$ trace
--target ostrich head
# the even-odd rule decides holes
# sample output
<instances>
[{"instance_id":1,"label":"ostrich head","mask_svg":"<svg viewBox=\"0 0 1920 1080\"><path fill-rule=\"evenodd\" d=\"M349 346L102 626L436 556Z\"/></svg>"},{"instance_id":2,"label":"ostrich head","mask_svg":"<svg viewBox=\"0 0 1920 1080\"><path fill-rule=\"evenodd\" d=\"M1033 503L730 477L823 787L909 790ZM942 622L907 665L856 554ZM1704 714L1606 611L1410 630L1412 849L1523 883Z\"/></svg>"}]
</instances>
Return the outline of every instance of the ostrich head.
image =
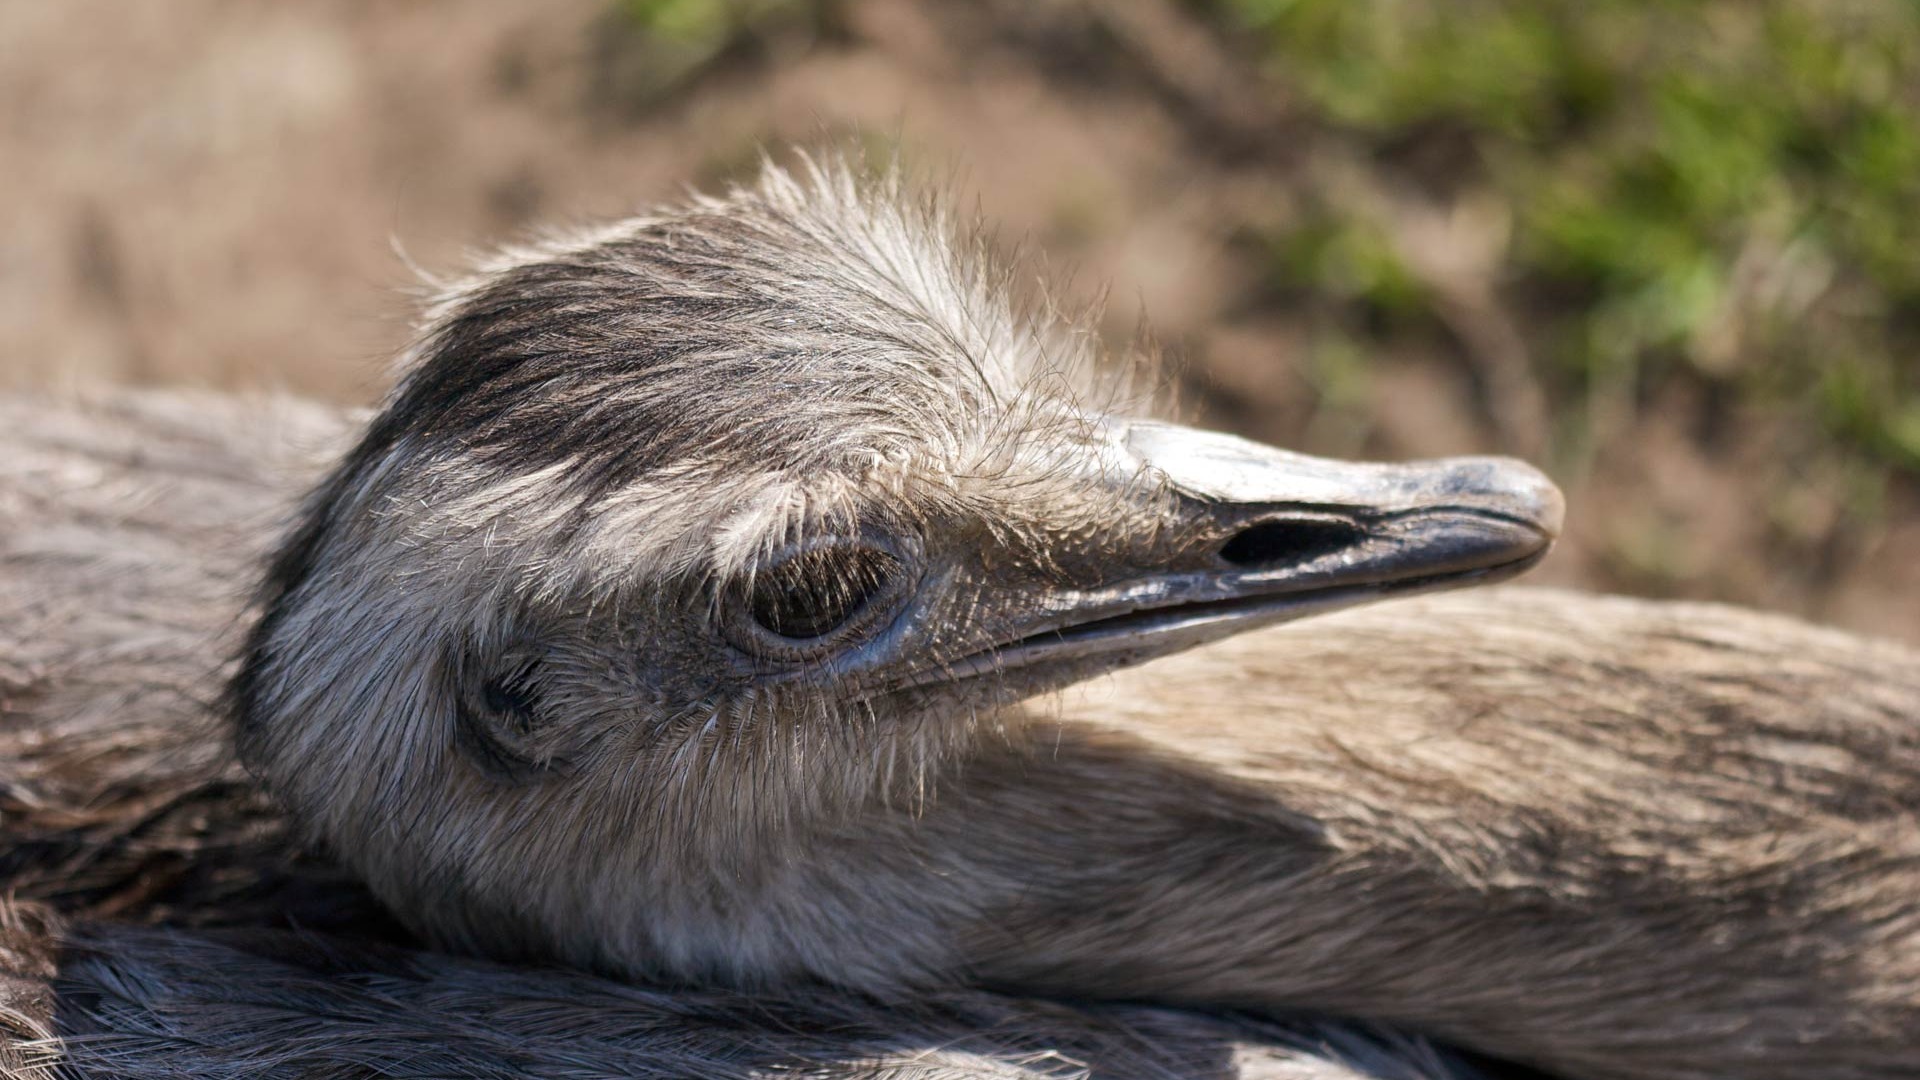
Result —
<instances>
[{"instance_id":1,"label":"ostrich head","mask_svg":"<svg viewBox=\"0 0 1920 1080\"><path fill-rule=\"evenodd\" d=\"M1535 470L1498 458L1381 466L1329 462L1153 420L1126 418L1130 396L1083 329L1011 298L1012 277L936 203L905 197L897 181L827 164L793 176L770 166L756 186L502 256L439 298L401 383L357 447L312 496L268 572L263 610L234 685L242 754L290 809L413 923L443 942L498 951L556 952L618 967L647 947L633 910L722 912L806 837L875 805L908 808L936 788L944 767L1022 723L1013 703L1067 683L1243 630L1387 596L1508 576L1538 560L1558 527L1559 495Z\"/></svg>"}]
</instances>

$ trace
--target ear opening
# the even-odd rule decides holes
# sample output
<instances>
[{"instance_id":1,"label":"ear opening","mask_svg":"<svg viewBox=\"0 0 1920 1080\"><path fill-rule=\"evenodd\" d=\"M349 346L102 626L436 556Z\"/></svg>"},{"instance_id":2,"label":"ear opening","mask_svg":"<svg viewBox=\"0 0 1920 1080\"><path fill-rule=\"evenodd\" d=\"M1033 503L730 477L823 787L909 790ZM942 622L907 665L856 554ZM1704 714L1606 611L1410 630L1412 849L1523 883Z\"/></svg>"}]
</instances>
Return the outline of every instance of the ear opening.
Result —
<instances>
[{"instance_id":1,"label":"ear opening","mask_svg":"<svg viewBox=\"0 0 1920 1080\"><path fill-rule=\"evenodd\" d=\"M506 783L527 784L573 773L572 762L554 752L555 725L560 722L547 704L543 650L534 642L519 642L501 649L462 648L445 663L456 708L454 739L456 748L486 774Z\"/></svg>"}]
</instances>

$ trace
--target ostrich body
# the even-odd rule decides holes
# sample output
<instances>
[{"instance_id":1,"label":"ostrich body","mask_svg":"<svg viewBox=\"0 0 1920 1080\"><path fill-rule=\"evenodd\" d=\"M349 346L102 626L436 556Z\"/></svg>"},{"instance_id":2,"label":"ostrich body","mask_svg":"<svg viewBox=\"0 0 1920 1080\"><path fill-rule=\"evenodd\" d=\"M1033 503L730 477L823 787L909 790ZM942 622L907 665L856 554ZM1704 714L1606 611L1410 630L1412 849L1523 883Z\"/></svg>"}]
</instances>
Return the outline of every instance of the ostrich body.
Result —
<instances>
[{"instance_id":1,"label":"ostrich body","mask_svg":"<svg viewBox=\"0 0 1920 1080\"><path fill-rule=\"evenodd\" d=\"M1177 649L1385 594L1498 577L1535 559L1557 522L1552 490L1519 466L1479 460L1390 469L1339 466L1157 423L1124 421L1106 406L1083 340L1019 312L936 214L832 168L507 257L446 293L389 406L311 498L277 557L234 684L239 750L306 832L355 870L412 930L438 945L510 958L556 958L626 978L676 977L758 988L819 979L900 1001L963 982L1028 992L1329 1012L1398 1025L1574 1077L1893 1077L1912 1071L1919 973L1914 820L1920 661L1909 651L1719 607L1641 604L1526 591L1415 600ZM85 740L103 729L46 690L21 694L36 724ZM219 886L253 904L285 868L269 860ZM1019 701L1097 674L1103 678L1030 705ZM28 897L74 890L44 874ZM45 850L88 844L55 828Z\"/></svg>"},{"instance_id":2,"label":"ostrich body","mask_svg":"<svg viewBox=\"0 0 1920 1080\"><path fill-rule=\"evenodd\" d=\"M741 1080L802 1076L824 1080L1280 1080L1483 1080L1477 1068L1418 1040L1331 1022L1270 1022L1134 1006L1071 1005L955 989L890 1007L828 988L747 997L722 990L633 986L557 969L528 969L285 930L235 929L188 932L98 922L67 927L44 911L0 903L0 1074L12 1080L352 1080L376 1075L386 1080L573 1080L582 1077Z\"/></svg>"}]
</instances>

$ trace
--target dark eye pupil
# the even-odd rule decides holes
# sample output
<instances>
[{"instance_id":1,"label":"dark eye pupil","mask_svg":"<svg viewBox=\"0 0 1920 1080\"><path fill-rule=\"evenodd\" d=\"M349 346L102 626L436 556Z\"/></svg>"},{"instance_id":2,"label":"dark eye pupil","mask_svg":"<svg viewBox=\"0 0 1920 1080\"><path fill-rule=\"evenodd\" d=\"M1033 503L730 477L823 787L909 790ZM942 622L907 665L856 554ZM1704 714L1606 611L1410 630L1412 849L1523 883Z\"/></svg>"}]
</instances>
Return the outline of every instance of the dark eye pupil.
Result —
<instances>
[{"instance_id":1,"label":"dark eye pupil","mask_svg":"<svg viewBox=\"0 0 1920 1080\"><path fill-rule=\"evenodd\" d=\"M797 554L762 575L756 582L750 601L750 614L760 626L782 637L800 640L823 637L849 622L885 584L893 562L890 556L869 549L829 548Z\"/></svg>"}]
</instances>

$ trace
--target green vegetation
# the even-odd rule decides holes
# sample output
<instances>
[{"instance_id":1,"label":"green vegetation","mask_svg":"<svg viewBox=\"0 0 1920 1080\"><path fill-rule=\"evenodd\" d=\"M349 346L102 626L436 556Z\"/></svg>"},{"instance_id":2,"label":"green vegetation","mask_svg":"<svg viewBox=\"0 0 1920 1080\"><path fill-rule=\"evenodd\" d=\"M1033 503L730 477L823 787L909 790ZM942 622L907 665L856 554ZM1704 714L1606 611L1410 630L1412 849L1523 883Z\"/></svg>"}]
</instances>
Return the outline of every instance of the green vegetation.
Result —
<instances>
[{"instance_id":1,"label":"green vegetation","mask_svg":"<svg viewBox=\"0 0 1920 1080\"><path fill-rule=\"evenodd\" d=\"M598 101L619 101L629 110L642 109L682 88L703 70L729 54L760 46L766 38L799 25L816 26L830 14L830 6L820 0L616 0L595 39L599 47L595 61Z\"/></svg>"},{"instance_id":2,"label":"green vegetation","mask_svg":"<svg viewBox=\"0 0 1920 1080\"><path fill-rule=\"evenodd\" d=\"M620 0L617 13L636 27L664 41L681 47L696 55L711 57L745 31L770 20L812 7L803 0Z\"/></svg>"},{"instance_id":3,"label":"green vegetation","mask_svg":"<svg viewBox=\"0 0 1920 1080\"><path fill-rule=\"evenodd\" d=\"M1510 228L1495 285L1521 325L1563 429L1585 424L1592 395L1610 394L1632 406L1685 379L1704 384L1734 408L1806 415L1833 444L1801 451L1838 453L1883 469L1920 473L1920 3L1886 0L1210 0L1207 16L1257 39L1261 62L1312 118L1403 185L1463 190L1498 203ZM1277 283L1393 318L1363 320L1375 334L1393 334L1430 302L1373 209L1331 198L1271 238ZM1432 143L1452 146L1439 173L1417 150Z\"/></svg>"}]
</instances>

